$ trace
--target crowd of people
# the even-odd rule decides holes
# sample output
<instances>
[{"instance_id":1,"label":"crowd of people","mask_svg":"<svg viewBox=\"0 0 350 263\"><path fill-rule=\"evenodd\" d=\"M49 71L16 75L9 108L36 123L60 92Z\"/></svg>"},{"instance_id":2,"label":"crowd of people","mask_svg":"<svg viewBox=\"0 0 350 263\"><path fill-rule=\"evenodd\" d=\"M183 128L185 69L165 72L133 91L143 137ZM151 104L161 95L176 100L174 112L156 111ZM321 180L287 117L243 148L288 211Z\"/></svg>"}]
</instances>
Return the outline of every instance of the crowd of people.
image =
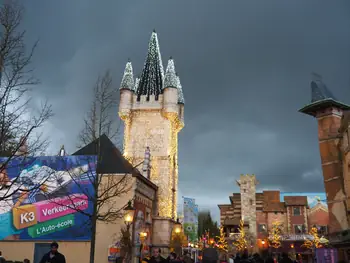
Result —
<instances>
[{"instance_id":1,"label":"crowd of people","mask_svg":"<svg viewBox=\"0 0 350 263\"><path fill-rule=\"evenodd\" d=\"M246 252L239 254L234 255L230 255L227 260L220 260L218 252L215 248L205 248L199 261L199 262L204 263L258 263L302 263L301 261L293 260L289 257L287 253L282 253L282 255L277 257L272 256L271 254L264 258L263 258L257 253L253 255L249 256ZM173 252L169 254L168 258L161 257L161 250L158 248L154 248L152 252L152 256L147 255L142 259L140 263L194 263L195 261L187 251L185 251L183 256L181 255L177 255Z\"/></svg>"}]
</instances>

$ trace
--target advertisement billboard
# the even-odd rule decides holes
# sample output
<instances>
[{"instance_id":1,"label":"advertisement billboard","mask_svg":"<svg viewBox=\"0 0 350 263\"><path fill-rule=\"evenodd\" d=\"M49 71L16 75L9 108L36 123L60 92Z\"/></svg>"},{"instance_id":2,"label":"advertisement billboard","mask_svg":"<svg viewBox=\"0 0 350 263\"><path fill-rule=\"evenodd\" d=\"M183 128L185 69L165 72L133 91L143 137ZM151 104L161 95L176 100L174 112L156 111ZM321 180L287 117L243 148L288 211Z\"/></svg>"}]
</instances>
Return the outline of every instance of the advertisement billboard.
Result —
<instances>
[{"instance_id":1,"label":"advertisement billboard","mask_svg":"<svg viewBox=\"0 0 350 263\"><path fill-rule=\"evenodd\" d=\"M184 228L184 232L190 242L194 242L197 241L198 237L198 207L195 203L195 199L191 198L184 197L184 206L183 204L184 213L183 211L184 217L183 222Z\"/></svg>"},{"instance_id":2,"label":"advertisement billboard","mask_svg":"<svg viewBox=\"0 0 350 263\"><path fill-rule=\"evenodd\" d=\"M6 168L1 170L0 179L0 240L90 240L91 236L91 228L89 218L93 210L92 203L92 197L94 193L93 182L96 175L96 156L44 156L42 157L12 158L7 164L7 158L0 158L0 164Z\"/></svg>"}]
</instances>

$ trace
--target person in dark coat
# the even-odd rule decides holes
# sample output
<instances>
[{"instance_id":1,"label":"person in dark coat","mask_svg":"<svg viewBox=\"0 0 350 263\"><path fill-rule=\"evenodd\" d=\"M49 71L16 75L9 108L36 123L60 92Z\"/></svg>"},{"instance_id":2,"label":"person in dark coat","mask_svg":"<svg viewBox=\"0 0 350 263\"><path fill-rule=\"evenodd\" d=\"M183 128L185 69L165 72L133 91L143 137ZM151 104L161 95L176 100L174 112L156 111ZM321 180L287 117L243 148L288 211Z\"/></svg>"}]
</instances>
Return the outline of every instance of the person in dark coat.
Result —
<instances>
[{"instance_id":1,"label":"person in dark coat","mask_svg":"<svg viewBox=\"0 0 350 263\"><path fill-rule=\"evenodd\" d=\"M150 258L149 263L166 263L166 259L162 257L160 253L161 253L161 252L160 248L154 248L153 251L153 256Z\"/></svg>"},{"instance_id":2,"label":"person in dark coat","mask_svg":"<svg viewBox=\"0 0 350 263\"><path fill-rule=\"evenodd\" d=\"M40 262L41 263L66 263L66 261L64 255L58 252L58 247L59 247L57 243L55 242L53 242L50 247L51 247L51 249L48 253L44 255Z\"/></svg>"},{"instance_id":3,"label":"person in dark coat","mask_svg":"<svg viewBox=\"0 0 350 263\"><path fill-rule=\"evenodd\" d=\"M279 263L293 263L293 261L289 258L287 253L283 252L282 255L282 257L279 261Z\"/></svg>"}]
</instances>

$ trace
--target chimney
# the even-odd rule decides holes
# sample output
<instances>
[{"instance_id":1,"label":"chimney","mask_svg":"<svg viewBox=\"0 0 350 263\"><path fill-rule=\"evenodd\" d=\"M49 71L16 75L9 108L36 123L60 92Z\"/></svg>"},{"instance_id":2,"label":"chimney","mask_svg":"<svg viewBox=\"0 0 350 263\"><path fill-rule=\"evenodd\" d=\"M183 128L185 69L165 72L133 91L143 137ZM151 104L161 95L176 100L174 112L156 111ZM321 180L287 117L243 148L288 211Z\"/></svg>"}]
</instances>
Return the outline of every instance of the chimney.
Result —
<instances>
[{"instance_id":1,"label":"chimney","mask_svg":"<svg viewBox=\"0 0 350 263\"><path fill-rule=\"evenodd\" d=\"M64 150L64 145L62 145L58 154L58 156L66 156L67 155L65 149Z\"/></svg>"},{"instance_id":2,"label":"chimney","mask_svg":"<svg viewBox=\"0 0 350 263\"><path fill-rule=\"evenodd\" d=\"M151 163L151 158L150 149L147 145L145 152L145 154L144 159L142 172L143 176L149 179L150 179Z\"/></svg>"}]
</instances>

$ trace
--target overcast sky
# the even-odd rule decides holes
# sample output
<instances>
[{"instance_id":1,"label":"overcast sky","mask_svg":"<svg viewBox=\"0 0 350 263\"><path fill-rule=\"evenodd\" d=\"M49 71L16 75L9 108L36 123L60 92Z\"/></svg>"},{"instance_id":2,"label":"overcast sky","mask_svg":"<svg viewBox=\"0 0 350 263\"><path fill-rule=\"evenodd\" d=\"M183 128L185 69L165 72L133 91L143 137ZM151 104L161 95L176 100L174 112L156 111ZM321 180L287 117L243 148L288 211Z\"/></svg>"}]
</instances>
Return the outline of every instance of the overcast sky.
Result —
<instances>
[{"instance_id":1,"label":"overcast sky","mask_svg":"<svg viewBox=\"0 0 350 263\"><path fill-rule=\"evenodd\" d=\"M180 76L186 101L185 110L185 127L179 135L179 178L180 195L196 198L201 209L210 208L217 218L218 212L217 203L229 203L228 195L238 190L235 181L243 173L254 173L260 182L258 189L279 189L283 191L323 191L323 186L317 137L317 125L314 118L297 113L299 109L310 101L310 72L317 72L323 76L324 81L339 100L350 104L350 1L307 1L303 0L293 1L130 1L65 0L57 1L38 0L26 2L26 13L24 25L27 31L28 45L40 37L40 43L34 58L36 73L43 83L34 90L37 101L48 98L54 107L55 115L44 129L52 135L53 140L50 150L56 153L62 143L71 152L75 150L75 140L91 98L90 94L91 88L97 77L107 69L111 70L115 85L119 85L127 59L131 58L136 74L141 71L147 51L148 42L153 28L157 31L164 64L169 56L173 56Z\"/></svg>"}]
</instances>

